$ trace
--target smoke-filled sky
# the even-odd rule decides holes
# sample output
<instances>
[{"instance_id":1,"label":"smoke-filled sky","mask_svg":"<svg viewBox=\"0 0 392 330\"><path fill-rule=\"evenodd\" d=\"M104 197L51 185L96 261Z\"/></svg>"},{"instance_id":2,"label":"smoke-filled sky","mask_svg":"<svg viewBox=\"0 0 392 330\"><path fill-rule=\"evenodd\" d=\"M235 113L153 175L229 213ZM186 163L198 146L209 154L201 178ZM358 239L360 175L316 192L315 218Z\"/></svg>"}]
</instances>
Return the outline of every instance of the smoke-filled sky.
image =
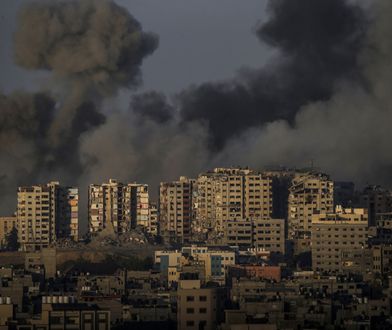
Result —
<instances>
[{"instance_id":1,"label":"smoke-filled sky","mask_svg":"<svg viewBox=\"0 0 392 330\"><path fill-rule=\"evenodd\" d=\"M388 0L320 0L218 1L142 0L136 1L69 0L65 1L14 1L8 9L1 1L1 42L0 147L0 210L10 212L14 206L15 186L55 179L84 188L91 182L101 182L111 177L126 181L147 182L154 191L160 181L173 179L181 175L193 176L214 166L246 165L259 169L267 165L308 166L311 161L337 179L353 180L357 183L391 184L392 150L390 143L392 59L392 3Z\"/></svg>"}]
</instances>

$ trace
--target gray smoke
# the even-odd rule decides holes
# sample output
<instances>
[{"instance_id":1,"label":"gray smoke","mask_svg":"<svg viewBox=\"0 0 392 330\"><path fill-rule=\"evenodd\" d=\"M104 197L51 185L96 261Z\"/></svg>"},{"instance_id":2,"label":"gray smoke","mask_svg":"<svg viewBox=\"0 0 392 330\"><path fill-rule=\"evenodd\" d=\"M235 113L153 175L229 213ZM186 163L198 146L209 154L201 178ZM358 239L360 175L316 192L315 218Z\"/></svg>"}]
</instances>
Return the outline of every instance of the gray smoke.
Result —
<instances>
[{"instance_id":1,"label":"gray smoke","mask_svg":"<svg viewBox=\"0 0 392 330\"><path fill-rule=\"evenodd\" d=\"M100 0L88 1L54 1L34 2L25 6L20 14L18 29L15 35L15 59L17 64L28 69L41 69L53 71L54 76L68 86L68 90L51 131L52 143L59 144L67 135L72 119L75 115L75 111L87 99L98 100L99 96L112 94L120 87L131 87L139 85L141 79L140 68L143 58L150 54L156 49L158 41L156 36L142 31L140 23L133 18L126 10L110 1Z\"/></svg>"},{"instance_id":2,"label":"gray smoke","mask_svg":"<svg viewBox=\"0 0 392 330\"><path fill-rule=\"evenodd\" d=\"M141 119L148 118L159 123L164 123L170 120L174 117L175 113L174 107L168 103L166 96L162 93L154 91L151 91L140 94L134 95L131 100L131 108Z\"/></svg>"},{"instance_id":3,"label":"gray smoke","mask_svg":"<svg viewBox=\"0 0 392 330\"><path fill-rule=\"evenodd\" d=\"M340 179L351 179L360 184L375 183L392 186L392 156L390 125L392 118L392 99L391 95L392 77L391 63L392 53L392 3L387 0L376 0L369 8L372 20L366 35L365 43L357 56L358 65L361 69L362 80L351 80L334 84L334 95L326 101L314 102L302 107L295 117L293 126L283 120L273 122L264 127L251 130L242 136L242 139L230 142L232 148L220 156L222 160L241 158L243 163L255 166L288 164L298 166L307 166L313 159L315 164Z\"/></svg>"},{"instance_id":4,"label":"gray smoke","mask_svg":"<svg viewBox=\"0 0 392 330\"><path fill-rule=\"evenodd\" d=\"M111 1L99 0L74 1L34 1L22 6L14 39L15 62L24 68L31 70L46 70L52 73L51 83L52 89L49 93L30 94L21 92L8 95L1 95L0 106L0 125L1 129L0 162L1 167L0 180L1 207L3 212L12 212L15 205L15 190L18 185L44 182L51 179L59 180L67 184L76 184L85 174L85 165L82 161L79 147L83 135L106 123L106 118L102 111L102 99L114 95L119 88L135 88L141 83L140 67L144 58L157 49L158 39L154 34L143 32L140 23L124 9Z\"/></svg>"},{"instance_id":5,"label":"gray smoke","mask_svg":"<svg viewBox=\"0 0 392 330\"><path fill-rule=\"evenodd\" d=\"M230 138L237 137L248 129L281 119L292 123L296 114L303 105L316 101L329 99L333 93L336 82L342 79L360 79L360 69L357 64L357 55L362 46L367 23L363 12L359 6L340 0L275 0L269 2L270 19L255 32L261 41L265 42L279 50L280 56L272 63L256 71L246 70L233 81L202 84L183 91L179 96L181 117L184 122L200 121L206 124L209 130L210 148L216 151L222 149Z\"/></svg>"},{"instance_id":6,"label":"gray smoke","mask_svg":"<svg viewBox=\"0 0 392 330\"><path fill-rule=\"evenodd\" d=\"M34 2L26 5L20 13L18 29L15 36L15 59L18 64L28 69L41 69L50 70L61 79L76 80L95 90L106 93L113 93L120 87L128 87L138 85L141 79L140 66L143 59L157 48L158 39L155 35L143 32L140 23L136 20L123 8L110 1L98 0L87 0L83 1L52 1Z\"/></svg>"},{"instance_id":7,"label":"gray smoke","mask_svg":"<svg viewBox=\"0 0 392 330\"><path fill-rule=\"evenodd\" d=\"M130 109L114 109L110 103L100 101L122 86L135 87L140 80L140 63L156 46L156 38L148 34L141 38L149 41L123 46L115 36L125 30L115 28L116 23L130 31L137 25L139 36L144 34L131 16L111 2L39 2L29 7L35 20L21 19L16 41L18 63L28 68L52 70L60 94L40 95L45 105L38 107L34 102L38 95L2 96L1 111L7 104L9 114L0 119L1 127L10 127L1 134L2 140L0 158L4 170L0 184L3 191L13 194L18 178L24 178L26 183L53 178L85 187L92 182L100 182L111 177L126 181L135 180L152 184L152 192L160 181L173 179L181 175L194 175L213 166L246 165L258 168L267 165L307 166L312 159L317 166L340 178L391 184L392 151L390 145L389 124L392 118L391 101L392 72L391 68L392 42L391 28L392 4L386 0L375 0L365 12L351 1L331 0L270 0L270 19L256 31L258 36L279 50L278 59L257 71L245 70L233 81L212 82L188 88L171 100L157 92L142 93L132 98ZM38 36L26 37L24 44L18 34L25 30L27 34L33 34L24 23L39 26ZM93 19L101 9L106 20L100 18L101 26ZM105 42L113 37L114 41L100 48L100 35ZM63 68L60 64L64 56L71 59ZM16 123L17 112L27 121ZM95 54L95 49L101 49L102 54ZM92 56L91 61L85 61L85 56ZM107 51L113 43L115 51ZM13 112L19 102L20 111ZM63 121L62 113L70 120Z\"/></svg>"}]
</instances>

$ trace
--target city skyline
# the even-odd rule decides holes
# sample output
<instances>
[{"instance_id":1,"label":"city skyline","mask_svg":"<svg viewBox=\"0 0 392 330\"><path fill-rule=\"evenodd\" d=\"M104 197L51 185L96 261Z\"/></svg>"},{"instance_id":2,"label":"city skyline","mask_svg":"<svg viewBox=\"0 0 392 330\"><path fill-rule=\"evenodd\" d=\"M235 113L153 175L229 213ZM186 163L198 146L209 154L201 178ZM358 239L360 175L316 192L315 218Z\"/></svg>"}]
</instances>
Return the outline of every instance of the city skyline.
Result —
<instances>
[{"instance_id":1,"label":"city skyline","mask_svg":"<svg viewBox=\"0 0 392 330\"><path fill-rule=\"evenodd\" d=\"M182 17L188 15L197 21L207 8L205 3L192 4L195 8L181 5L173 0L167 6L163 23L153 15L154 2L90 2L85 7L67 2L81 17L90 15L94 6L101 9L102 19L107 20L117 14L138 26L147 38L145 47L134 65L126 68L124 72L111 71L107 77L89 74L99 69L105 56L97 57L88 70L83 71L87 62L77 60L78 50L68 54L71 59L65 67L61 56L67 53L67 47L60 43L56 45L58 53L44 53L46 48L40 33L49 33L43 23L42 29L32 30L25 27L47 10L54 15L45 17L52 23L65 10L62 2L54 2L45 9L38 2L18 1L9 8L1 22L4 44L1 65L5 67L3 79L32 82L36 90L46 95L36 95L20 91L24 86L15 86L2 94L2 195L1 202L4 208L12 204L12 187L37 181L61 180L67 184L85 186L89 183L115 177L126 181L130 179L155 185L161 180L172 180L179 174L192 176L206 168L235 165L259 168L269 165L306 166L312 162L338 179L346 178L361 185L372 183L390 186L388 128L384 126L389 120L387 84L389 40L383 27L388 24L389 3L382 0L370 4L366 1L320 1L316 7L311 2L301 1L293 7L288 0L273 4L267 1L251 2L242 13L233 2L225 8L229 13L214 6L206 28L216 32L207 34L216 39L220 32L226 41L221 44L206 39L206 50L211 43L222 49L211 54L211 63L215 63L233 48L240 54L259 54L260 62L238 55L229 64L222 62L222 71L213 76L186 79L167 93L160 83L147 85L145 91L140 84L147 64L154 60L168 66L162 56L171 50L179 55L166 31L180 28L181 20L174 27L169 22L171 8ZM93 34L81 32L84 38L94 34L90 47L78 48L82 56L101 49L100 44L107 32L98 25L91 25ZM191 33L195 29L195 47L202 51L200 44L207 32L189 19L188 41L193 39ZM183 55L184 62L193 69L210 60L200 56L190 57ZM118 49L111 54L126 52L129 45L112 43ZM65 24L52 33L71 35ZM28 113L36 125L21 124ZM107 55L109 71L118 58ZM187 76L186 71L179 67L175 77ZM221 29L226 23L240 35ZM234 17L236 23L218 20L218 15L227 19ZM37 62L36 54L43 55L44 62ZM119 25L112 34L125 32ZM34 72L43 76L34 82ZM155 82L163 74L156 70ZM23 120L18 123L13 120L14 115ZM294 30L286 29L285 25L295 26ZM310 19L309 12L320 19ZM83 73L74 75L80 69Z\"/></svg>"},{"instance_id":2,"label":"city skyline","mask_svg":"<svg viewBox=\"0 0 392 330\"><path fill-rule=\"evenodd\" d=\"M392 330L392 149L391 145L392 99L392 1L388 0L63 0L5 0L0 2L0 330L124 330L128 329L193 330Z\"/></svg>"}]
</instances>

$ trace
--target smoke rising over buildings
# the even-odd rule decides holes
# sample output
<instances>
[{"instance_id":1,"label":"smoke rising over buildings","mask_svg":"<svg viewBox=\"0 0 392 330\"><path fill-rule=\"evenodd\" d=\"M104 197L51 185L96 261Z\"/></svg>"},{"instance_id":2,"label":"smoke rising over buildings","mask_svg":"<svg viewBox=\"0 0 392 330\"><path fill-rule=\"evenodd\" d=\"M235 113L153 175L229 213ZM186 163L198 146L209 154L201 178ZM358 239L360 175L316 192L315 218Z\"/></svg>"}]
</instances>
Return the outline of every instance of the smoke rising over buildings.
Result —
<instances>
[{"instance_id":1,"label":"smoke rising over buildings","mask_svg":"<svg viewBox=\"0 0 392 330\"><path fill-rule=\"evenodd\" d=\"M27 184L55 178L67 183L83 185L113 177L123 180L137 180L153 184L185 174L191 175L214 165L242 164L254 167L283 164L301 166L313 158L317 165L337 176L342 176L359 181L388 179L392 161L388 126L392 116L390 91L392 72L390 68L392 49L391 26L392 4L386 0L375 0L366 10L351 1L331 0L278 0L270 0L270 19L254 32L262 40L278 50L274 61L257 70L243 69L230 81L211 82L186 88L171 99L156 91L135 95L131 101L129 109L113 110L104 109L103 99L113 95L120 88L136 88L141 82L140 67L144 58L157 48L157 36L143 32L140 24L124 9L109 1L32 2L22 9L15 38L15 61L29 70L50 70L53 74L53 90L34 95L19 92L1 96L0 103L0 150L2 207L12 209L14 202L10 203L16 184Z\"/></svg>"},{"instance_id":2,"label":"smoke rising over buildings","mask_svg":"<svg viewBox=\"0 0 392 330\"><path fill-rule=\"evenodd\" d=\"M36 182L49 176L74 181L84 174L84 170L79 151L79 143L82 135L105 122L105 117L101 110L102 98L113 95L120 87L137 87L141 81L140 67L144 58L156 49L159 39L153 34L143 32L140 23L121 7L110 1L96 1L37 1L26 4L21 10L17 30L14 37L14 51L16 63L29 70L49 70L52 74L53 90L44 94L30 95L23 93L2 96L1 114L2 130L2 180L1 191L7 194L15 189L16 184Z\"/></svg>"}]
</instances>

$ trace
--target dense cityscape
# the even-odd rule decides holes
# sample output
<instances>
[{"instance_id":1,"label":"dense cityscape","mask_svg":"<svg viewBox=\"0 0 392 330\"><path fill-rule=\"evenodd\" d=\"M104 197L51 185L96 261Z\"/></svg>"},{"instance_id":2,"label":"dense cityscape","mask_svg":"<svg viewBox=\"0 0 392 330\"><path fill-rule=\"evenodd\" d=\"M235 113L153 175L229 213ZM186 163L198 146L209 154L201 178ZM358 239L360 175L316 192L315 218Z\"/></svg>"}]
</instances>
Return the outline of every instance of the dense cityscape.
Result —
<instances>
[{"instance_id":1,"label":"dense cityscape","mask_svg":"<svg viewBox=\"0 0 392 330\"><path fill-rule=\"evenodd\" d=\"M65 187L56 182L17 188L17 209L14 215L0 218L1 261L0 306L0 324L3 328L30 329L146 329L159 327L163 329L346 329L391 329L390 315L392 296L392 192L379 186L367 186L357 192L352 182L335 182L327 175L314 169L294 170L285 169L258 171L246 168L215 168L194 178L180 177L178 181L160 183L158 203L154 203L149 196L150 186L138 183L124 183L111 179L106 183L90 185L88 189L88 205L79 205L78 187ZM80 216L82 207L88 207L88 223Z\"/></svg>"},{"instance_id":2,"label":"dense cityscape","mask_svg":"<svg viewBox=\"0 0 392 330\"><path fill-rule=\"evenodd\" d=\"M392 92L392 0L191 0L4 0L0 2L0 330L172 330L392 330Z\"/></svg>"}]
</instances>

